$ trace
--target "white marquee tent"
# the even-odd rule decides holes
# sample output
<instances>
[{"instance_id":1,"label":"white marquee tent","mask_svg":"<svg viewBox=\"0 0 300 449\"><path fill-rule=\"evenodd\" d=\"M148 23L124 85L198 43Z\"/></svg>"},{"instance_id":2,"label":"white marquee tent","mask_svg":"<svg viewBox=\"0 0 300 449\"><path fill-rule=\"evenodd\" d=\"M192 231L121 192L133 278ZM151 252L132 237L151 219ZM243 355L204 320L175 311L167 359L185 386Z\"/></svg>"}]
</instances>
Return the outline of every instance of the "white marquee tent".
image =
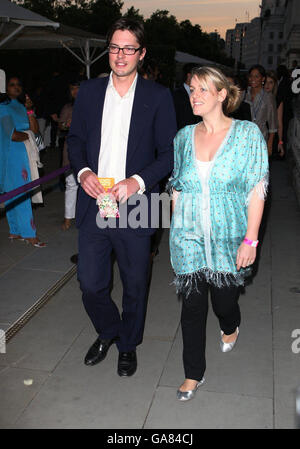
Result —
<instances>
[{"instance_id":1,"label":"white marquee tent","mask_svg":"<svg viewBox=\"0 0 300 449\"><path fill-rule=\"evenodd\" d=\"M67 50L83 64L86 68L87 77L90 78L90 66L107 52L105 48L106 41L104 37L75 28L63 25L52 21L42 16L15 4L8 0L0 0L0 49L6 49L10 50L59 48L63 47ZM214 63L200 57L177 51L175 57L176 63L181 64L192 62L201 65L209 65ZM102 52L95 57L98 48ZM77 54L79 49L82 54Z\"/></svg>"},{"instance_id":2,"label":"white marquee tent","mask_svg":"<svg viewBox=\"0 0 300 449\"><path fill-rule=\"evenodd\" d=\"M36 49L59 48L64 47L86 67L87 77L90 78L90 66L106 53L106 48L103 52L104 47L106 42L104 37L75 28L63 25L52 21L42 16L17 5L8 0L0 0L0 49L6 49L10 50L19 49ZM95 53L99 47L102 51L96 58ZM81 55L77 54L77 49L81 49Z\"/></svg>"}]
</instances>

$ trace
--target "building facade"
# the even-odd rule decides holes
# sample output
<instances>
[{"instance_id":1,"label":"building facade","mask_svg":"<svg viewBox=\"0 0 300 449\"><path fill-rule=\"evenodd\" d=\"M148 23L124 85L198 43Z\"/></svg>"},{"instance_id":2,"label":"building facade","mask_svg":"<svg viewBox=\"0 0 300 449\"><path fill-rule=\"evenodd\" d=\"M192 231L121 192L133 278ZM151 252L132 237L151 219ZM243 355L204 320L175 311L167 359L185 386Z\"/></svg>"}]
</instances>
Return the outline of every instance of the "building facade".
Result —
<instances>
[{"instance_id":1,"label":"building facade","mask_svg":"<svg viewBox=\"0 0 300 449\"><path fill-rule=\"evenodd\" d=\"M226 35L226 52L228 56L235 59L235 68L239 68L239 63L243 63L248 70L253 64L259 63L264 66L266 70L275 70L279 64L284 64L290 69L300 65L300 0L262 0L260 17L253 18L250 23L237 23L234 29L227 30Z\"/></svg>"},{"instance_id":2,"label":"building facade","mask_svg":"<svg viewBox=\"0 0 300 449\"><path fill-rule=\"evenodd\" d=\"M234 29L229 29L226 31L225 44L225 50L228 57L233 58L234 44Z\"/></svg>"},{"instance_id":3,"label":"building facade","mask_svg":"<svg viewBox=\"0 0 300 449\"><path fill-rule=\"evenodd\" d=\"M225 49L227 55L235 60L235 67L237 68L244 63L244 55L245 37L247 29L248 23L237 23L234 29L227 30L226 35Z\"/></svg>"},{"instance_id":4,"label":"building facade","mask_svg":"<svg viewBox=\"0 0 300 449\"><path fill-rule=\"evenodd\" d=\"M285 7L286 0L263 0L261 7L261 21L260 52L259 63L264 66L266 70L275 70L277 66L283 63L282 53L285 40L284 37Z\"/></svg>"},{"instance_id":5,"label":"building facade","mask_svg":"<svg viewBox=\"0 0 300 449\"><path fill-rule=\"evenodd\" d=\"M248 25L245 37L244 50L243 61L247 70L253 65L258 63L260 59L261 37L261 17L257 17L253 19Z\"/></svg>"},{"instance_id":6,"label":"building facade","mask_svg":"<svg viewBox=\"0 0 300 449\"><path fill-rule=\"evenodd\" d=\"M285 0L284 25L283 29L284 39L284 43L281 56L284 63L291 69L296 65L300 67L300 0Z\"/></svg>"}]
</instances>

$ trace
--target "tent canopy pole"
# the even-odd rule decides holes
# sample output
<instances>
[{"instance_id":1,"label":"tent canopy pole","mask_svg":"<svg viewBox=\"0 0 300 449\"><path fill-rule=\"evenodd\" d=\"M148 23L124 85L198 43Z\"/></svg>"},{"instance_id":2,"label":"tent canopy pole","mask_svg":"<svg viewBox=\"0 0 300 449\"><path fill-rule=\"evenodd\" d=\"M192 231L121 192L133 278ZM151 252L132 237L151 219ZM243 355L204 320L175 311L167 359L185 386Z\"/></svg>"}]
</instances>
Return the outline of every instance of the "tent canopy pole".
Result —
<instances>
[{"instance_id":1,"label":"tent canopy pole","mask_svg":"<svg viewBox=\"0 0 300 449\"><path fill-rule=\"evenodd\" d=\"M107 49L105 49L102 53L92 60L90 57L90 44L89 40L86 40L84 49L80 46L84 59L79 56L72 49L67 46L64 42L60 41L61 45L66 49L83 64L85 65L87 78L90 79L90 69L91 65L107 53ZM95 49L94 48L93 54L95 53Z\"/></svg>"},{"instance_id":2,"label":"tent canopy pole","mask_svg":"<svg viewBox=\"0 0 300 449\"><path fill-rule=\"evenodd\" d=\"M66 49L75 57L83 64L85 64L85 61L72 50L67 46L64 42L60 41L61 45Z\"/></svg>"},{"instance_id":3,"label":"tent canopy pole","mask_svg":"<svg viewBox=\"0 0 300 449\"><path fill-rule=\"evenodd\" d=\"M14 30L11 34L7 36L1 41L0 42L0 47L10 40L11 39L17 34L22 31L25 26L24 25L20 25L19 27Z\"/></svg>"}]
</instances>

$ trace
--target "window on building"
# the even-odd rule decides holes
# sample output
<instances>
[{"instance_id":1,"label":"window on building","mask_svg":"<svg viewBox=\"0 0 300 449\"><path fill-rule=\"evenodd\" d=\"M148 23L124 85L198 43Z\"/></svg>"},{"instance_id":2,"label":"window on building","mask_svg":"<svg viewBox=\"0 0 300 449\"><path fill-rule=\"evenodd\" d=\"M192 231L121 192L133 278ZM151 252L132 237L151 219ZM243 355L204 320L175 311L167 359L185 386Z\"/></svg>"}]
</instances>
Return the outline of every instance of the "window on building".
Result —
<instances>
[{"instance_id":1,"label":"window on building","mask_svg":"<svg viewBox=\"0 0 300 449\"><path fill-rule=\"evenodd\" d=\"M273 65L273 56L268 56L268 61L267 59L268 65Z\"/></svg>"},{"instance_id":2,"label":"window on building","mask_svg":"<svg viewBox=\"0 0 300 449\"><path fill-rule=\"evenodd\" d=\"M271 31L269 34L270 39L274 39L274 32Z\"/></svg>"},{"instance_id":3,"label":"window on building","mask_svg":"<svg viewBox=\"0 0 300 449\"><path fill-rule=\"evenodd\" d=\"M279 39L283 39L283 33L281 30L278 35Z\"/></svg>"},{"instance_id":4,"label":"window on building","mask_svg":"<svg viewBox=\"0 0 300 449\"><path fill-rule=\"evenodd\" d=\"M282 44L278 44L277 48L277 52L280 53L281 53L282 49Z\"/></svg>"},{"instance_id":5,"label":"window on building","mask_svg":"<svg viewBox=\"0 0 300 449\"><path fill-rule=\"evenodd\" d=\"M279 7L280 5L280 1L278 0L276 0L276 7Z\"/></svg>"},{"instance_id":6,"label":"window on building","mask_svg":"<svg viewBox=\"0 0 300 449\"><path fill-rule=\"evenodd\" d=\"M269 44L268 46L268 50L269 52L273 52L274 50L274 45L273 44Z\"/></svg>"}]
</instances>

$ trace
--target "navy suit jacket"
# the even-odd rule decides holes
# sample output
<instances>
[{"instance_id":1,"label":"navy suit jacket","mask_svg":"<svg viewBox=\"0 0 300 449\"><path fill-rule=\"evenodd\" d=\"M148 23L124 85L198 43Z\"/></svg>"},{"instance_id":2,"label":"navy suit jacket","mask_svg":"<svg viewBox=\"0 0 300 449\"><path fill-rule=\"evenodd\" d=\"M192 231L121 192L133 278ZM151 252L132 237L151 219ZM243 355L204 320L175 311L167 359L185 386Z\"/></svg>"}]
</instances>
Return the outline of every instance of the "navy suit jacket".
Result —
<instances>
[{"instance_id":1,"label":"navy suit jacket","mask_svg":"<svg viewBox=\"0 0 300 449\"><path fill-rule=\"evenodd\" d=\"M172 172L174 155L173 150L173 139L177 131L175 111L170 90L152 81L145 80L138 74L128 139L126 166L126 178L138 173L144 181L146 188L145 194L148 195L152 192L159 192L158 182ZM71 128L67 139L69 159L76 177L81 168L88 167L97 174L98 170L98 162L101 140L101 129L103 108L109 77L84 81L78 93L73 110ZM91 201L95 201L80 187L78 194L76 214L76 225L80 226Z\"/></svg>"}]
</instances>

